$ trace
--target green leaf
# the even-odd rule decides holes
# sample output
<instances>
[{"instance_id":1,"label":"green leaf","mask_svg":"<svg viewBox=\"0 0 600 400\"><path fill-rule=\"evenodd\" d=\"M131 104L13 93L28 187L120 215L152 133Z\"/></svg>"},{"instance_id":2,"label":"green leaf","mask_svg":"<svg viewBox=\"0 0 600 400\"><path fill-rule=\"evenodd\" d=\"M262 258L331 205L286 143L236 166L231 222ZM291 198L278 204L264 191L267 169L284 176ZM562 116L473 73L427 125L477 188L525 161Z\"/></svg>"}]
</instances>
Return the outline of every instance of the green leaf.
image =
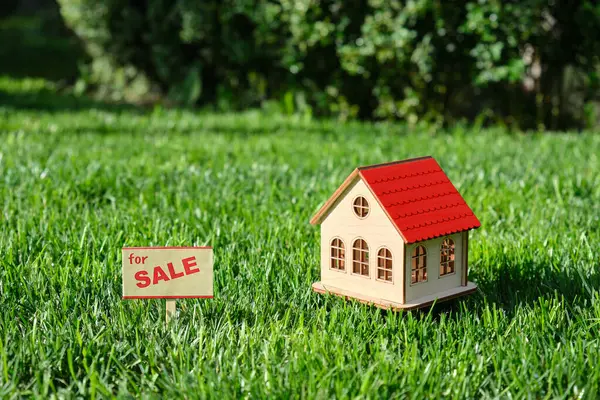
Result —
<instances>
[{"instance_id":1,"label":"green leaf","mask_svg":"<svg viewBox=\"0 0 600 400\"><path fill-rule=\"evenodd\" d=\"M176 103L188 106L194 105L200 97L202 91L201 68L200 66L192 66L188 71L183 81L173 86L169 92L168 97Z\"/></svg>"}]
</instances>

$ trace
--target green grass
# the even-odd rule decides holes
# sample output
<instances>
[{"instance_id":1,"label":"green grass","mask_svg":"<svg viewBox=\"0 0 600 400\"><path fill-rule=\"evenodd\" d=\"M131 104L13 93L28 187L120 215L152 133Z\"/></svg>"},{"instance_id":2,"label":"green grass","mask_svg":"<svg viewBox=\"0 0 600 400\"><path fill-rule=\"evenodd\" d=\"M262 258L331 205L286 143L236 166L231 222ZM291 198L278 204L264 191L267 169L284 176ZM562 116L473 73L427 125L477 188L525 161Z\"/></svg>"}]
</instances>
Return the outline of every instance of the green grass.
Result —
<instances>
[{"instance_id":1,"label":"green grass","mask_svg":"<svg viewBox=\"0 0 600 400\"><path fill-rule=\"evenodd\" d=\"M124 395L172 398L361 397L463 398L468 397L595 398L600 395L600 248L600 137L590 133L510 135L499 130L472 131L462 128L436 133L413 130L403 125L315 122L254 112L221 115L159 109L146 111L84 103L54 93L52 86L40 81L16 81L0 78L0 91L5 99L22 99L0 104L0 398L27 396L106 397ZM395 313L311 292L310 284L319 279L319 230L307 224L310 217L355 166L431 154L437 159L482 221L482 227L470 236L470 277L481 289L469 298L421 312ZM173 326L164 326L164 303L160 301L121 301L120 248L125 245L210 245L215 248L215 299L178 301L180 313Z\"/></svg>"}]
</instances>

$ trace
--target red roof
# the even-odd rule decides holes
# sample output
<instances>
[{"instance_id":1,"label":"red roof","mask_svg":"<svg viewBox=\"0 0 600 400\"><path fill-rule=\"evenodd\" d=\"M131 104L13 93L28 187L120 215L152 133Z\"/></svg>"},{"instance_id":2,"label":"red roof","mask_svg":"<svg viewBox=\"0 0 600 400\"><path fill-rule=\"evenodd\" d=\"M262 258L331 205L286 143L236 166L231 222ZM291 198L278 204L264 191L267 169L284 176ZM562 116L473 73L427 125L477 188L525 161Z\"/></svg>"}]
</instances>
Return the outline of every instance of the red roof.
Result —
<instances>
[{"instance_id":1,"label":"red roof","mask_svg":"<svg viewBox=\"0 0 600 400\"><path fill-rule=\"evenodd\" d=\"M358 168L359 173L403 236L407 243L413 243L480 227L479 221L437 162L431 156L394 163Z\"/></svg>"}]
</instances>

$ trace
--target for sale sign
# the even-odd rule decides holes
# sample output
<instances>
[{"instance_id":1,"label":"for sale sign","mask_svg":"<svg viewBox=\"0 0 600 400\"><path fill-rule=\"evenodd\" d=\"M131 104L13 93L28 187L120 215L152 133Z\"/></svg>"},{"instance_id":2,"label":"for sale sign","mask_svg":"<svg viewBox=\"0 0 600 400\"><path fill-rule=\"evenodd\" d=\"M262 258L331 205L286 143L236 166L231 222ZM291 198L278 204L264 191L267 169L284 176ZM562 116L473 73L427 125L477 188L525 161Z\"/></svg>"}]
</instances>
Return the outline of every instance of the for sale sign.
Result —
<instances>
[{"instance_id":1,"label":"for sale sign","mask_svg":"<svg viewBox=\"0 0 600 400\"><path fill-rule=\"evenodd\" d=\"M213 252L211 247L124 247L122 253L123 299L139 299L162 298L166 299L189 298L213 298Z\"/></svg>"}]
</instances>

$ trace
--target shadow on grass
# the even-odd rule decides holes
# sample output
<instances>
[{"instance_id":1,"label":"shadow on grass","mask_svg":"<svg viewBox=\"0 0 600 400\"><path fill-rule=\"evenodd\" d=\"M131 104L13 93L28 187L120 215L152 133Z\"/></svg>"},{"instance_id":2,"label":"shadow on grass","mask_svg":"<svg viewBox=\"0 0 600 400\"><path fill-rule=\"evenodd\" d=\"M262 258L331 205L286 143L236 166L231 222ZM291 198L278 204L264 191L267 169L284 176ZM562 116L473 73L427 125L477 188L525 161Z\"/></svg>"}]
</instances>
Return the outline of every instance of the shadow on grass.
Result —
<instances>
[{"instance_id":1,"label":"shadow on grass","mask_svg":"<svg viewBox=\"0 0 600 400\"><path fill-rule=\"evenodd\" d=\"M89 109L97 109L106 111L117 112L126 111L140 114L148 112L148 108L125 103L114 103L98 101L86 96L79 96L72 93L66 89L45 85L41 82L28 80L13 81L15 85L22 86L17 88L7 88L6 85L0 85L0 105L5 108L20 110L35 110L52 112L65 111L79 111Z\"/></svg>"},{"instance_id":2,"label":"shadow on grass","mask_svg":"<svg viewBox=\"0 0 600 400\"><path fill-rule=\"evenodd\" d=\"M461 306L474 313L480 314L486 304L493 304L511 316L520 308L537 304L543 299L550 299L558 296L568 307L581 306L592 299L594 288L600 287L600 276L597 265L590 273L584 274L580 268L559 268L548 263L541 264L529 261L518 264L504 263L497 266L494 275L478 275L476 272L469 277L479 285L477 292L467 297L457 299L435 305L433 309L427 308L414 312L421 313L432 313L434 319L439 318L441 314L452 313L457 319Z\"/></svg>"},{"instance_id":3,"label":"shadow on grass","mask_svg":"<svg viewBox=\"0 0 600 400\"><path fill-rule=\"evenodd\" d=\"M594 289L600 286L600 276L597 266L585 275L580 267L566 268L547 263L541 264L529 261L516 265L507 263L499 264L496 275L476 277L480 291L489 303L494 303L509 312L525 304L534 304L541 298L553 297L557 294L563 298L565 302L574 305L580 304L592 298Z\"/></svg>"},{"instance_id":4,"label":"shadow on grass","mask_svg":"<svg viewBox=\"0 0 600 400\"><path fill-rule=\"evenodd\" d=\"M124 113L140 116L156 116L162 123L153 124L145 123L141 126L128 126L129 133L143 132L148 135L170 133L181 135L190 135L202 131L209 134L243 137L278 134L285 132L290 132L314 135L320 137L333 137L341 134L334 124L321 124L317 122L304 123L293 118L279 115L273 116L259 112L247 111L238 113L232 112L221 114L209 108L202 109L161 107L156 108L151 105L142 105L100 101L84 95L75 95L67 88L61 89L59 85L39 80L24 79L20 80L0 76L0 108L9 111L30 110L48 113L75 112L79 111L96 110L119 114ZM123 134L124 126L117 124L113 126L94 122L80 126L69 126L68 131L72 134L92 133L103 134ZM363 131L364 127L348 128ZM170 124L163 123L164 121L174 121ZM191 119L189 113L194 114ZM185 121L179 124L180 119Z\"/></svg>"},{"instance_id":5,"label":"shadow on grass","mask_svg":"<svg viewBox=\"0 0 600 400\"><path fill-rule=\"evenodd\" d=\"M496 274L492 276L483 276L476 273L470 275L470 280L477 282L478 290L470 295L438 303L433 306L415 310L402 312L403 316L410 314L417 317L431 314L433 320L439 320L442 315L450 314L452 318L457 319L461 317L461 307L474 314L481 314L486 305L494 304L510 316L518 309L528 305L532 306L539 303L543 299L550 299L558 296L569 307L582 306L591 300L594 292L594 288L600 287L600 264L591 269L591 273L583 274L581 269L560 269L550 264L540 264L529 261L519 264L501 264L496 269ZM396 312L377 308L377 312L385 318L388 313Z\"/></svg>"}]
</instances>

